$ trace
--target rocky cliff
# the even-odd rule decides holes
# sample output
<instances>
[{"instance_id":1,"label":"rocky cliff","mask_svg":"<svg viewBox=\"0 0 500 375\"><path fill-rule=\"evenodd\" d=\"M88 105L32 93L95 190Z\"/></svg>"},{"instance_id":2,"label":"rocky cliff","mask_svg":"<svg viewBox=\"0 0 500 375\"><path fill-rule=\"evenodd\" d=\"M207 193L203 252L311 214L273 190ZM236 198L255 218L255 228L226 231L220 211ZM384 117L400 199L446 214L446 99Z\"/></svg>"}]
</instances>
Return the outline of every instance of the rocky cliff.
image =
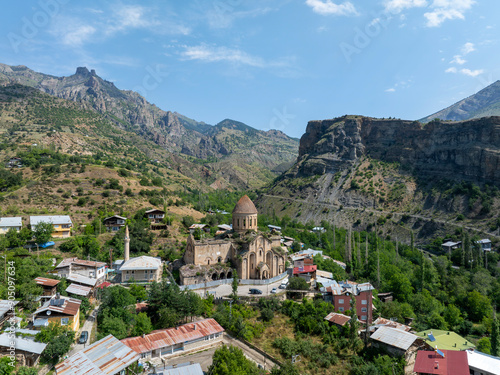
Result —
<instances>
[{"instance_id":1,"label":"rocky cliff","mask_svg":"<svg viewBox=\"0 0 500 375\"><path fill-rule=\"evenodd\" d=\"M309 122L305 133L300 140L299 155L296 165L288 172L292 175L303 176L321 175L327 173L333 173L350 168L364 156L383 161L400 163L418 174L442 179L463 180L500 185L500 117L491 117L452 123L435 121L424 125L416 121L409 121L350 116L335 119Z\"/></svg>"}]
</instances>

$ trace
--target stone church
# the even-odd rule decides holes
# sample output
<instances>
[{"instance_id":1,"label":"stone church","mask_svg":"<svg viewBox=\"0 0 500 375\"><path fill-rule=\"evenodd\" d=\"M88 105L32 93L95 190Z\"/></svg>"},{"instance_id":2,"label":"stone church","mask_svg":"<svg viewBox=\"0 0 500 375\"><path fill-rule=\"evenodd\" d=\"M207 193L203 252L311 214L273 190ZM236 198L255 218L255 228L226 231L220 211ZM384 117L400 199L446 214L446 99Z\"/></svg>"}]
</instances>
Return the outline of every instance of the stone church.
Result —
<instances>
[{"instance_id":1,"label":"stone church","mask_svg":"<svg viewBox=\"0 0 500 375\"><path fill-rule=\"evenodd\" d=\"M257 220L257 209L249 197L245 195L238 202L232 212L232 231L212 239L195 240L193 236L189 235L183 260L185 264L180 270L181 284L186 285L202 283L209 281L224 279L233 277L233 269L237 269L238 279L268 279L285 272L286 251L281 247L280 237L258 231Z\"/></svg>"}]
</instances>

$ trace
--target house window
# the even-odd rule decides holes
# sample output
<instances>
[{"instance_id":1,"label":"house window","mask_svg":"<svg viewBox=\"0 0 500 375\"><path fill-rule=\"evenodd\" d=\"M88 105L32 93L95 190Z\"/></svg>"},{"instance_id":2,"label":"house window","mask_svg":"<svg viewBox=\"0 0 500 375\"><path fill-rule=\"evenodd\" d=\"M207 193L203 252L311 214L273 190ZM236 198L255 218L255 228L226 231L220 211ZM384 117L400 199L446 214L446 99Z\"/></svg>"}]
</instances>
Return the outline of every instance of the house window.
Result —
<instances>
[{"instance_id":1,"label":"house window","mask_svg":"<svg viewBox=\"0 0 500 375\"><path fill-rule=\"evenodd\" d=\"M69 321L69 318L61 318L61 326L68 325Z\"/></svg>"},{"instance_id":2,"label":"house window","mask_svg":"<svg viewBox=\"0 0 500 375\"><path fill-rule=\"evenodd\" d=\"M339 312L343 312L344 311L344 307L339 307Z\"/></svg>"},{"instance_id":3,"label":"house window","mask_svg":"<svg viewBox=\"0 0 500 375\"><path fill-rule=\"evenodd\" d=\"M362 315L361 317L361 321L362 320L366 321L367 320L367 316L366 315Z\"/></svg>"},{"instance_id":4,"label":"house window","mask_svg":"<svg viewBox=\"0 0 500 375\"><path fill-rule=\"evenodd\" d=\"M364 306L361 310L361 312L367 312L367 308L365 307Z\"/></svg>"},{"instance_id":5,"label":"house window","mask_svg":"<svg viewBox=\"0 0 500 375\"><path fill-rule=\"evenodd\" d=\"M141 358L146 358L148 355L148 353L142 353L141 356Z\"/></svg>"},{"instance_id":6,"label":"house window","mask_svg":"<svg viewBox=\"0 0 500 375\"><path fill-rule=\"evenodd\" d=\"M343 304L344 303L344 299L339 299L338 302L339 304Z\"/></svg>"},{"instance_id":7,"label":"house window","mask_svg":"<svg viewBox=\"0 0 500 375\"><path fill-rule=\"evenodd\" d=\"M367 304L367 300L362 300L362 304L365 305Z\"/></svg>"}]
</instances>

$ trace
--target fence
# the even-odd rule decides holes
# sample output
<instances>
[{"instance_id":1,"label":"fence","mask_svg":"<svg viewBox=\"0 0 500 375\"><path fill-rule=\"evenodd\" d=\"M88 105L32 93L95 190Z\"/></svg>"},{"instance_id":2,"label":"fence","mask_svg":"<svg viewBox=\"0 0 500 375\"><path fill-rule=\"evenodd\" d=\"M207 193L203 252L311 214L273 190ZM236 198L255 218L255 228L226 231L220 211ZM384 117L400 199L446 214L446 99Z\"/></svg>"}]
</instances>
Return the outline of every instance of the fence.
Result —
<instances>
[{"instance_id":1,"label":"fence","mask_svg":"<svg viewBox=\"0 0 500 375\"><path fill-rule=\"evenodd\" d=\"M188 285L183 285L179 287L183 290L192 290L208 288L216 287L221 285L232 284L233 278L228 279L215 280L204 283ZM281 274L270 279L265 279L261 280L255 279L243 279L239 280L239 285L267 285L283 279L289 274L285 272Z\"/></svg>"}]
</instances>

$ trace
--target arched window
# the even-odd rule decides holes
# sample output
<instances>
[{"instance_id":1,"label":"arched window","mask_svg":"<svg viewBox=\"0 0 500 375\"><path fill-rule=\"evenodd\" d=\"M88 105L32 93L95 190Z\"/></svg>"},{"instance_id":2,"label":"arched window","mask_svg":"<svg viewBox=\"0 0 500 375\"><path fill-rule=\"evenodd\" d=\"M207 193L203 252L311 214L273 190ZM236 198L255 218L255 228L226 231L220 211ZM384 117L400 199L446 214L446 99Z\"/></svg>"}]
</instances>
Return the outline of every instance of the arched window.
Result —
<instances>
[{"instance_id":1,"label":"arched window","mask_svg":"<svg viewBox=\"0 0 500 375\"><path fill-rule=\"evenodd\" d=\"M210 265L210 259L207 260L207 265Z\"/></svg>"},{"instance_id":2,"label":"arched window","mask_svg":"<svg viewBox=\"0 0 500 375\"><path fill-rule=\"evenodd\" d=\"M247 226L246 225L246 219L243 219L243 227Z\"/></svg>"},{"instance_id":3,"label":"arched window","mask_svg":"<svg viewBox=\"0 0 500 375\"><path fill-rule=\"evenodd\" d=\"M218 261L217 259L218 263L220 263L222 262L222 257L218 257Z\"/></svg>"}]
</instances>

